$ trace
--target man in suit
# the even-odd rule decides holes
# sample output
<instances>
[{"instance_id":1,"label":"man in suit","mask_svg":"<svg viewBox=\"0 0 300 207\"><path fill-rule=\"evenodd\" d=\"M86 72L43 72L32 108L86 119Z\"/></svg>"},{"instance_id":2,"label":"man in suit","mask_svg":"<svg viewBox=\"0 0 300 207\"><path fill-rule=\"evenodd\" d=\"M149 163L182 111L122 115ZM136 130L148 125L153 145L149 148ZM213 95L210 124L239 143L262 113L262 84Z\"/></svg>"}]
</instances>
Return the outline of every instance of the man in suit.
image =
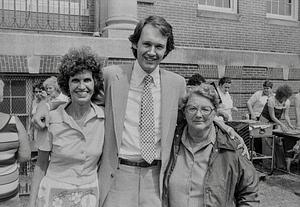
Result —
<instances>
[{"instance_id":1,"label":"man in suit","mask_svg":"<svg viewBox=\"0 0 300 207\"><path fill-rule=\"evenodd\" d=\"M163 173L168 161L174 133L177 117L177 112L179 100L185 93L185 82L184 78L176 74L160 68L159 64L168 54L174 47L173 35L171 26L164 18L156 16L151 16L138 23L133 34L129 38L132 44L132 50L136 60L133 64L128 65L110 66L104 69L105 103L106 126L104 147L99 172L100 198L100 206L109 207L119 207L160 206L160 194L162 186ZM153 81L151 82L150 87L153 99L154 139L155 151L154 160L148 162L143 158L141 142L141 117L143 89L145 84L143 80L146 75L151 75Z\"/></svg>"},{"instance_id":2,"label":"man in suit","mask_svg":"<svg viewBox=\"0 0 300 207\"><path fill-rule=\"evenodd\" d=\"M152 207L161 206L161 198L163 175L168 162L176 124L179 100L184 96L186 87L184 78L176 74L160 68L159 64L174 48L174 40L171 26L164 18L157 16L149 16L138 23L133 34L129 38L132 44L132 50L136 59L133 64L108 66L103 70L105 90L105 139L100 163L99 172L100 207ZM44 115L37 113L45 108L37 111L34 119L36 124L41 126L40 120Z\"/></svg>"}]
</instances>

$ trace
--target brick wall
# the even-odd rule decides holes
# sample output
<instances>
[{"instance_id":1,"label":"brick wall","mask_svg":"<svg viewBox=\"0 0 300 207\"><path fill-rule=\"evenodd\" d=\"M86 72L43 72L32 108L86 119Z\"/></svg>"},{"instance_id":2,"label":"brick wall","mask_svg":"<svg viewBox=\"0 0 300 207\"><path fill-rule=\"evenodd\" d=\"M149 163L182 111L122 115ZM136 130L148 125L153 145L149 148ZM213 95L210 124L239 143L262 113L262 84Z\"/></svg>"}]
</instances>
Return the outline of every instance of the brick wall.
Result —
<instances>
[{"instance_id":1,"label":"brick wall","mask_svg":"<svg viewBox=\"0 0 300 207\"><path fill-rule=\"evenodd\" d=\"M138 19L143 18L151 14L162 15L173 25L175 37L175 42L177 46L212 48L235 49L244 50L265 51L289 53L295 53L300 54L300 24L297 26L283 26L271 24L266 20L266 1L258 0L239 0L238 12L240 16L239 20L232 20L197 16L197 0L156 0L153 4L141 3L138 4Z\"/></svg>"}]
</instances>

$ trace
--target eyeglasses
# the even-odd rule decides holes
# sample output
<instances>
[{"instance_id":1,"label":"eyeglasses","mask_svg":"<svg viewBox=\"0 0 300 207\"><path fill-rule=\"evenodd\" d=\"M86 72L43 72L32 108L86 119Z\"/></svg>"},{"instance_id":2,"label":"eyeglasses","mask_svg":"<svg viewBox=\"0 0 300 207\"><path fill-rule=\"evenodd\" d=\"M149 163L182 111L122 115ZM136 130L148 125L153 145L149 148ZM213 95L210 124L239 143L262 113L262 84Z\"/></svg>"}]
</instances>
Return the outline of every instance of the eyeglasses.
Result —
<instances>
[{"instance_id":1,"label":"eyeglasses","mask_svg":"<svg viewBox=\"0 0 300 207\"><path fill-rule=\"evenodd\" d=\"M42 91L34 91L34 93L42 93Z\"/></svg>"},{"instance_id":2,"label":"eyeglasses","mask_svg":"<svg viewBox=\"0 0 300 207\"><path fill-rule=\"evenodd\" d=\"M196 107L198 106L187 105L186 108L186 110L189 114L194 115L199 111L200 111L202 115L207 116L209 116L212 112L215 109L208 106L206 107L198 107L200 106Z\"/></svg>"}]
</instances>

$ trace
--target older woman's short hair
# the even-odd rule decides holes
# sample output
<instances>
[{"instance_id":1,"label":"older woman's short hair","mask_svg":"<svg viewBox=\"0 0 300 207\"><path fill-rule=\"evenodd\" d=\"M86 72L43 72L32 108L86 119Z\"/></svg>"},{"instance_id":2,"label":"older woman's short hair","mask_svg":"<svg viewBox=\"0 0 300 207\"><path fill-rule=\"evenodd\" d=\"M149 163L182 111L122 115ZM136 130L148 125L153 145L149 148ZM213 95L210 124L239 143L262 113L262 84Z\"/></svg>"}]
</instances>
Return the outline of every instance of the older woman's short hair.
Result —
<instances>
[{"instance_id":1,"label":"older woman's short hair","mask_svg":"<svg viewBox=\"0 0 300 207\"><path fill-rule=\"evenodd\" d=\"M60 93L60 90L57 79L55 76L50 76L52 77L47 78L43 83L44 88L47 88L47 86L53 86L55 89L56 90Z\"/></svg>"},{"instance_id":2,"label":"older woman's short hair","mask_svg":"<svg viewBox=\"0 0 300 207\"><path fill-rule=\"evenodd\" d=\"M215 108L218 108L219 104L219 97L215 89L212 85L204 83L203 83L199 86L197 86L189 87L189 90L188 90L186 95L182 98L180 106L180 109L184 109L189 99L192 95L197 95L202 96L210 100L212 104L213 104Z\"/></svg>"},{"instance_id":3,"label":"older woman's short hair","mask_svg":"<svg viewBox=\"0 0 300 207\"><path fill-rule=\"evenodd\" d=\"M103 104L103 87L104 89L103 82L103 76L101 68L100 59L91 49L90 47L83 47L81 48L74 48L70 49L68 53L63 56L60 64L59 69L58 82L61 89L64 93L70 97L69 84L69 79L75 75L82 72L87 71L91 71L94 82L94 93L91 99L94 103L96 100L99 104Z\"/></svg>"},{"instance_id":4,"label":"older woman's short hair","mask_svg":"<svg viewBox=\"0 0 300 207\"><path fill-rule=\"evenodd\" d=\"M275 98L278 100L282 100L283 98L287 98L287 99L291 97L293 93L293 91L291 87L289 85L285 84L283 85L282 85L277 88Z\"/></svg>"}]
</instances>

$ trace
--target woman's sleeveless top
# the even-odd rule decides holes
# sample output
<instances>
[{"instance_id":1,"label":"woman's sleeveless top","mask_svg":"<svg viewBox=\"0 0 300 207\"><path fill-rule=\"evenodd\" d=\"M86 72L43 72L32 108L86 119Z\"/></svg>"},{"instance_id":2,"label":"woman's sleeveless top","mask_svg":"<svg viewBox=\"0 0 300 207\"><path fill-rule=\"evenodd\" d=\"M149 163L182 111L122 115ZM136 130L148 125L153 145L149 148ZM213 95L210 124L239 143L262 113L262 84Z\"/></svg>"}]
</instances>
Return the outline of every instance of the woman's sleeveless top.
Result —
<instances>
[{"instance_id":1,"label":"woman's sleeveless top","mask_svg":"<svg viewBox=\"0 0 300 207\"><path fill-rule=\"evenodd\" d=\"M0 129L0 202L10 199L14 197L18 194L19 178L19 173L16 156L17 151L19 147L19 142L16 124L14 116L10 116L9 120L4 126L4 127Z\"/></svg>"},{"instance_id":2,"label":"woman's sleeveless top","mask_svg":"<svg viewBox=\"0 0 300 207\"><path fill-rule=\"evenodd\" d=\"M262 112L261 115L262 116L268 120L269 122L273 122L273 121L270 116L268 106L268 102L267 102L264 107ZM282 115L284 108L278 108L274 107L275 118L276 117L278 119L280 119Z\"/></svg>"}]
</instances>

